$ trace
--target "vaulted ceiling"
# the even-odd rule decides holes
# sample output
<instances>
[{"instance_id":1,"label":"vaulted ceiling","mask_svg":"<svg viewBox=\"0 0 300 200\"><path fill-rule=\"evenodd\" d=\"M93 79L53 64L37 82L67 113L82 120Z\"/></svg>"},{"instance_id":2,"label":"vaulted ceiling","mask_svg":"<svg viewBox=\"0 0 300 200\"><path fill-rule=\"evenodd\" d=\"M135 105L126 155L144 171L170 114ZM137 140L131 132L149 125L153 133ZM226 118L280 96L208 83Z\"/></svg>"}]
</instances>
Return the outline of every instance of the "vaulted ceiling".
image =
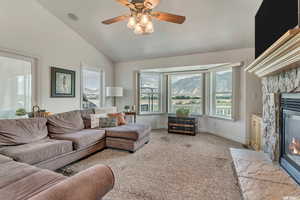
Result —
<instances>
[{"instance_id":1,"label":"vaulted ceiling","mask_svg":"<svg viewBox=\"0 0 300 200\"><path fill-rule=\"evenodd\" d=\"M182 25L175 24L158 21L154 22L155 33L143 36L136 35L126 27L127 21L121 22L108 26L101 23L102 20L128 13L129 9L120 5L114 0L38 0L43 6L77 32L85 39L113 61L118 62L151 58L182 55L207 52L233 49L254 47L254 20L255 14L262 0L163 0L155 10L168 12L186 16L187 18L186 22ZM75 14L78 18L78 20L71 19L68 15L70 13Z\"/></svg>"}]
</instances>

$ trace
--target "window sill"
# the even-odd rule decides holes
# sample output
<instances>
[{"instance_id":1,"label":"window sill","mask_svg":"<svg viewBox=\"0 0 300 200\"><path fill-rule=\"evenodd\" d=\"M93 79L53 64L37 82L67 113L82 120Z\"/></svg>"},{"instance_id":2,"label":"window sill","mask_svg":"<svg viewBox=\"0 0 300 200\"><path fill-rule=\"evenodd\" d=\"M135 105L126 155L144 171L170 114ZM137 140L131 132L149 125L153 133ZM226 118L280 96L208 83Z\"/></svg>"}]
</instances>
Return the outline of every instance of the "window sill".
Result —
<instances>
[{"instance_id":1,"label":"window sill","mask_svg":"<svg viewBox=\"0 0 300 200\"><path fill-rule=\"evenodd\" d=\"M202 114L191 114L188 116L193 117L203 117L206 115ZM176 116L176 114L174 113L166 113L167 115L172 116Z\"/></svg>"},{"instance_id":2,"label":"window sill","mask_svg":"<svg viewBox=\"0 0 300 200\"><path fill-rule=\"evenodd\" d=\"M220 120L229 121L233 122L238 121L234 118L228 118L220 116L208 115L201 114L197 115L189 115L192 117L197 117L201 118L204 117ZM159 116L163 115L176 116L176 114L170 113L160 112L162 113L141 113L137 115L140 116Z\"/></svg>"},{"instance_id":3,"label":"window sill","mask_svg":"<svg viewBox=\"0 0 300 200\"><path fill-rule=\"evenodd\" d=\"M207 115L208 118L211 118L219 120L232 121L233 122L237 120L235 118L231 118L219 116L213 115Z\"/></svg>"},{"instance_id":4,"label":"window sill","mask_svg":"<svg viewBox=\"0 0 300 200\"><path fill-rule=\"evenodd\" d=\"M165 115L168 113L161 112L159 113L139 113L138 116L150 116L161 115Z\"/></svg>"}]
</instances>

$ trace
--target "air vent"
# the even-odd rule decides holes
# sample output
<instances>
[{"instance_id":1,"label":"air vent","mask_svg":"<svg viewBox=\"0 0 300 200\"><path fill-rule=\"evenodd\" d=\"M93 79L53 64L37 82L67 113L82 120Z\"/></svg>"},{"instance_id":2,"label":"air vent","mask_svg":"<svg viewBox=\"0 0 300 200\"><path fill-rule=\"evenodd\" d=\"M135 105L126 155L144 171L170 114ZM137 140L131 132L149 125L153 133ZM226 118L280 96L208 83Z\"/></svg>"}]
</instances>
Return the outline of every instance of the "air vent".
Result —
<instances>
[{"instance_id":1,"label":"air vent","mask_svg":"<svg viewBox=\"0 0 300 200\"><path fill-rule=\"evenodd\" d=\"M72 20L74 21L78 21L79 19L79 17L73 13L68 13L68 17Z\"/></svg>"}]
</instances>

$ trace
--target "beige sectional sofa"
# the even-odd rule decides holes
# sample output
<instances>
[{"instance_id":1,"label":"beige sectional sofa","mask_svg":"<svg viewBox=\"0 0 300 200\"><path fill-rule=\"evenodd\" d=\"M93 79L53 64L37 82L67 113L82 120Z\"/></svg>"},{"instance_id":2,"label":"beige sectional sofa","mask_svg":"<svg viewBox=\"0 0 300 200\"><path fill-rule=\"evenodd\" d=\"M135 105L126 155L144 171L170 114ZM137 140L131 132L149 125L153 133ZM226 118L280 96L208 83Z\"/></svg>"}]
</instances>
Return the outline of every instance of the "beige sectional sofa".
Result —
<instances>
[{"instance_id":1,"label":"beige sectional sofa","mask_svg":"<svg viewBox=\"0 0 300 200\"><path fill-rule=\"evenodd\" d=\"M11 200L23 199L38 200L58 200L62 199L67 200L97 200L102 198L114 185L114 177L110 168L102 165L96 166L70 178L65 177L49 170L55 170L91 154L107 147L117 148L133 152L148 142L150 138L150 127L145 125L128 125L106 129L87 129L85 123L85 117L91 113L95 113L94 109L87 111L74 111L53 115L46 119L42 118L11 120L0 120L0 199ZM73 189L77 187L81 189Z\"/></svg>"}]
</instances>

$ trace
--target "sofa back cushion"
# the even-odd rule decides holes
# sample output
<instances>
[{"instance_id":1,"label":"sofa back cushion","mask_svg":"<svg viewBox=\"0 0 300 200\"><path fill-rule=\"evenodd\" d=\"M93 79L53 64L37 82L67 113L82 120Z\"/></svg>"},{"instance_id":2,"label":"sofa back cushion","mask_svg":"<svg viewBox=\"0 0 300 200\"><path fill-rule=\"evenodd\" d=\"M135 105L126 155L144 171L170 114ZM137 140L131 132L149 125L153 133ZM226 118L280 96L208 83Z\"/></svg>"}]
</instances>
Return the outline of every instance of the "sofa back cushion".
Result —
<instances>
[{"instance_id":1,"label":"sofa back cushion","mask_svg":"<svg viewBox=\"0 0 300 200\"><path fill-rule=\"evenodd\" d=\"M6 146L19 145L31 143L37 141L44 139L48 137L48 132L46 124L47 123L47 119L43 118L34 118L30 119L21 119L13 120L15 119L5 120L0 120L0 146Z\"/></svg>"},{"instance_id":2,"label":"sofa back cushion","mask_svg":"<svg viewBox=\"0 0 300 200\"><path fill-rule=\"evenodd\" d=\"M81 116L81 112L79 111L70 111L72 112L67 112L54 115L48 117L48 124L47 122L49 133L52 134L64 134L76 132L81 130L84 129L84 125L83 120Z\"/></svg>"},{"instance_id":3,"label":"sofa back cushion","mask_svg":"<svg viewBox=\"0 0 300 200\"><path fill-rule=\"evenodd\" d=\"M94 109L85 109L87 110L82 110L80 111L81 113L82 118L84 123L85 129L90 129L92 125L91 124L91 115L92 115L96 114L94 113Z\"/></svg>"},{"instance_id":4,"label":"sofa back cushion","mask_svg":"<svg viewBox=\"0 0 300 200\"><path fill-rule=\"evenodd\" d=\"M85 119L85 118L89 119L90 117L90 115L95 114L94 109L85 109L87 110L82 110L80 111L81 113L82 118Z\"/></svg>"}]
</instances>

